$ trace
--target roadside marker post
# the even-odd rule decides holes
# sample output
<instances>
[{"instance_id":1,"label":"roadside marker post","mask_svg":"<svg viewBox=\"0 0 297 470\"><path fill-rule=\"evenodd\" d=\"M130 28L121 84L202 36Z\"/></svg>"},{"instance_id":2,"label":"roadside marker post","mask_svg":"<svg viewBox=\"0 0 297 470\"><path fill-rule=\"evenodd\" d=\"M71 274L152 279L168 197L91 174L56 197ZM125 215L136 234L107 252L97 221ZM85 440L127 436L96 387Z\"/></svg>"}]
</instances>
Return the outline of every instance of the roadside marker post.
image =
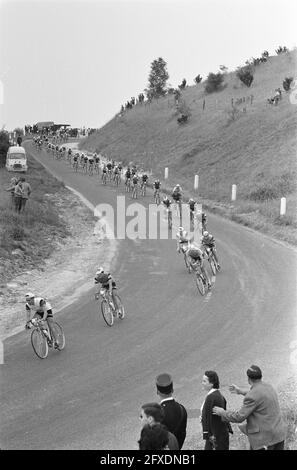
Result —
<instances>
[{"instance_id":1,"label":"roadside marker post","mask_svg":"<svg viewBox=\"0 0 297 470\"><path fill-rule=\"evenodd\" d=\"M168 167L165 168L165 172L164 176L165 180L168 179Z\"/></svg>"},{"instance_id":2,"label":"roadside marker post","mask_svg":"<svg viewBox=\"0 0 297 470\"><path fill-rule=\"evenodd\" d=\"M198 191L196 190L198 190L199 182L199 175L195 175L194 182L194 190Z\"/></svg>"},{"instance_id":3,"label":"roadside marker post","mask_svg":"<svg viewBox=\"0 0 297 470\"><path fill-rule=\"evenodd\" d=\"M231 200L233 201L237 200L236 199L237 186L235 185L236 184L232 185L232 191Z\"/></svg>"},{"instance_id":4,"label":"roadside marker post","mask_svg":"<svg viewBox=\"0 0 297 470\"><path fill-rule=\"evenodd\" d=\"M286 199L284 196L282 199L281 197L280 212L280 216L282 216L286 214Z\"/></svg>"}]
</instances>

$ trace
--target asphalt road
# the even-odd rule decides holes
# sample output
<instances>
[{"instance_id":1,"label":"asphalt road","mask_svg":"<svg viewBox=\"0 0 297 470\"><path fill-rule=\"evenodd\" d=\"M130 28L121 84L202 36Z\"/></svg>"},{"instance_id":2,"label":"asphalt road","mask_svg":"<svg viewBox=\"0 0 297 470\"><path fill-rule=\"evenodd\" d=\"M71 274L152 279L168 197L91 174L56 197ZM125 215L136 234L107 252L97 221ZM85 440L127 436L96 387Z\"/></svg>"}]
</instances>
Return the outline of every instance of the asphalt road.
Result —
<instances>
[{"instance_id":1,"label":"asphalt road","mask_svg":"<svg viewBox=\"0 0 297 470\"><path fill-rule=\"evenodd\" d=\"M138 416L141 403L158 400L155 388L155 375L165 371L171 373L174 379L175 397L187 407L189 415L189 427L185 449L201 431L198 419L199 409L204 398L201 382L204 371L211 369L218 371L224 392L228 383L246 384L245 371L250 364L258 364L263 370L265 379L276 384L286 377L293 366L290 362L291 344L296 338L296 254L294 250L253 231L218 217L209 215L209 228L215 236L223 270L215 279L211 295L205 299L197 292L192 275L187 274L174 240L122 240L113 268L126 309L127 316L123 321L117 320L111 329L105 324L93 296L93 289L76 303L59 314L58 319L64 327L67 345L63 352L50 351L47 360L39 360L31 348L29 333L24 332L5 340L5 363L0 366L1 382L1 399L0 410L1 449L136 449L140 428ZM115 208L117 189L110 187L102 187L97 178L73 173L66 163L55 161L44 153L39 159L68 184L81 193L94 205L102 202L111 203ZM145 205L151 202L151 196L146 196Z\"/></svg>"}]
</instances>

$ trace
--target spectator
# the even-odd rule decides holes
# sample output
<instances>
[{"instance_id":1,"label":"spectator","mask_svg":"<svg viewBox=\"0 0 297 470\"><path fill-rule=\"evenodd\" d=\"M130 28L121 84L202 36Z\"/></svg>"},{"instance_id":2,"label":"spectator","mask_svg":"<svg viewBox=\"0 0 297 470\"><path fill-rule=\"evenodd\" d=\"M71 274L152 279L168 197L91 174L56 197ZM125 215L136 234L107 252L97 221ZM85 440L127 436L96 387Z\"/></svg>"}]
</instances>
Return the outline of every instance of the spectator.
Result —
<instances>
[{"instance_id":1,"label":"spectator","mask_svg":"<svg viewBox=\"0 0 297 470\"><path fill-rule=\"evenodd\" d=\"M229 432L233 433L230 423L223 421L220 416L213 415L212 410L215 405L226 409L226 400L219 390L219 379L217 373L213 371L205 371L202 381L202 385L207 394L204 402L201 408L201 418L203 433L203 438L205 441L205 450L229 450Z\"/></svg>"},{"instance_id":2,"label":"spectator","mask_svg":"<svg viewBox=\"0 0 297 470\"><path fill-rule=\"evenodd\" d=\"M173 392L173 384L171 376L166 373L164 373L157 376L156 381L157 393L160 397L161 401L161 405L164 411L164 415L165 415L163 423L171 433L172 433L176 436L179 446L181 450L186 436L187 416L187 412L184 406L175 401L172 396Z\"/></svg>"},{"instance_id":3,"label":"spectator","mask_svg":"<svg viewBox=\"0 0 297 470\"><path fill-rule=\"evenodd\" d=\"M168 450L168 431L163 425L159 424L155 424L154 426L146 425L142 428L140 438L138 442L139 446L139 450Z\"/></svg>"},{"instance_id":4,"label":"spectator","mask_svg":"<svg viewBox=\"0 0 297 470\"><path fill-rule=\"evenodd\" d=\"M22 189L22 201L21 208L23 212L24 212L26 204L31 193L31 187L29 183L27 181L26 183L25 177L21 177Z\"/></svg>"},{"instance_id":5,"label":"spectator","mask_svg":"<svg viewBox=\"0 0 297 470\"><path fill-rule=\"evenodd\" d=\"M161 405L157 403L148 403L141 406L141 411L140 418L143 426L149 424L147 425L153 426L156 424L162 424L165 416L164 411ZM168 446L169 450L179 450L179 446L176 437L172 433L168 431Z\"/></svg>"},{"instance_id":6,"label":"spectator","mask_svg":"<svg viewBox=\"0 0 297 470\"><path fill-rule=\"evenodd\" d=\"M240 427L241 431L245 433L249 440L251 450L283 450L286 433L285 425L282 419L277 394L271 385L262 381L262 373L260 367L253 365L247 370L248 382L251 386L249 391L244 391L233 384L229 387L231 392L244 395L243 406L237 411L227 411L220 407L216 406L213 409L213 413L224 418L230 422L240 423L246 420L246 423Z\"/></svg>"},{"instance_id":7,"label":"spectator","mask_svg":"<svg viewBox=\"0 0 297 470\"><path fill-rule=\"evenodd\" d=\"M19 180L16 184L14 188L14 200L15 208L16 212L20 213L22 205L22 182Z\"/></svg>"},{"instance_id":8,"label":"spectator","mask_svg":"<svg viewBox=\"0 0 297 470\"><path fill-rule=\"evenodd\" d=\"M15 187L18 182L17 178L16 177L12 177L10 183L10 185L7 189L6 187L6 191L10 191L11 195L11 208L14 208L15 206L14 193L15 195Z\"/></svg>"},{"instance_id":9,"label":"spectator","mask_svg":"<svg viewBox=\"0 0 297 470\"><path fill-rule=\"evenodd\" d=\"M22 141L22 137L19 135L17 138L17 142L18 146L21 146Z\"/></svg>"}]
</instances>

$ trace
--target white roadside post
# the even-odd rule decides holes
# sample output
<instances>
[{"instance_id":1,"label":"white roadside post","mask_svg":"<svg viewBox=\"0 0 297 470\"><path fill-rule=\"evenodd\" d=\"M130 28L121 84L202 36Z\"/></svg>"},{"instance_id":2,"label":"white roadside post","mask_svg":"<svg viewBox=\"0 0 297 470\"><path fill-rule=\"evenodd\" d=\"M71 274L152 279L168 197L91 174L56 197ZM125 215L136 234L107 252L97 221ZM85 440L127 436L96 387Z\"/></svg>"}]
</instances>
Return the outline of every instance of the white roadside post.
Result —
<instances>
[{"instance_id":1,"label":"white roadside post","mask_svg":"<svg viewBox=\"0 0 297 470\"><path fill-rule=\"evenodd\" d=\"M195 175L194 182L194 190L198 191L196 190L198 190L199 182L199 175Z\"/></svg>"},{"instance_id":2,"label":"white roadside post","mask_svg":"<svg viewBox=\"0 0 297 470\"><path fill-rule=\"evenodd\" d=\"M165 168L165 172L164 176L165 180L168 179L168 167Z\"/></svg>"},{"instance_id":3,"label":"white roadside post","mask_svg":"<svg viewBox=\"0 0 297 470\"><path fill-rule=\"evenodd\" d=\"M233 201L237 200L236 199L237 186L235 185L236 184L232 185L232 191L231 200Z\"/></svg>"},{"instance_id":4,"label":"white roadside post","mask_svg":"<svg viewBox=\"0 0 297 470\"><path fill-rule=\"evenodd\" d=\"M280 213L281 217L282 216L286 214L286 199L284 196L282 199L281 197Z\"/></svg>"}]
</instances>

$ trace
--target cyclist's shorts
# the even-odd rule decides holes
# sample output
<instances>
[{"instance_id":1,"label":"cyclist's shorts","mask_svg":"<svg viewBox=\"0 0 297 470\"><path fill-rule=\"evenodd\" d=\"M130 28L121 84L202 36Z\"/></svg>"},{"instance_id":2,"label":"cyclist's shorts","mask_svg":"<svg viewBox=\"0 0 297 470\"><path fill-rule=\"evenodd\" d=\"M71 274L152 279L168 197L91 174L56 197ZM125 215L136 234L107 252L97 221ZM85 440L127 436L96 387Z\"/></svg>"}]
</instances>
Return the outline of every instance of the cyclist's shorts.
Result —
<instances>
[{"instance_id":1,"label":"cyclist's shorts","mask_svg":"<svg viewBox=\"0 0 297 470\"><path fill-rule=\"evenodd\" d=\"M41 319L43 319L44 315L45 312L41 311L40 312L38 311L37 310L34 316L38 316ZM53 313L51 309L47 311L47 318L53 318Z\"/></svg>"}]
</instances>

